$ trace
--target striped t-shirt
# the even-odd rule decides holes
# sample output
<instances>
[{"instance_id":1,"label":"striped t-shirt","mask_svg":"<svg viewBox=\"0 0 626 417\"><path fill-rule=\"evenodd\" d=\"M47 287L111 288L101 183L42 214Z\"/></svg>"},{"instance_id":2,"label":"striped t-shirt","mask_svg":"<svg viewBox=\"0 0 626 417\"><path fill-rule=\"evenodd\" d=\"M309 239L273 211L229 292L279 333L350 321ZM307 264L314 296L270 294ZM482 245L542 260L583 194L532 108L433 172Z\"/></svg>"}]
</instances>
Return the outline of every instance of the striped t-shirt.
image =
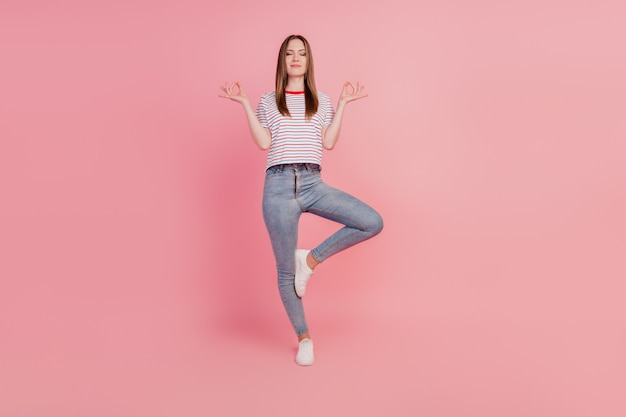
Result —
<instances>
[{"instance_id":1,"label":"striped t-shirt","mask_svg":"<svg viewBox=\"0 0 626 417\"><path fill-rule=\"evenodd\" d=\"M322 153L322 128L332 122L334 115L334 111L329 98L326 94L318 92L319 105L317 113L308 121L305 117L305 92L286 93L286 101L291 117L283 116L277 108L275 92L270 92L261 97L256 113L258 119L262 126L269 129L271 133L271 139L266 168L277 164L300 163L313 163L321 165Z\"/></svg>"}]
</instances>

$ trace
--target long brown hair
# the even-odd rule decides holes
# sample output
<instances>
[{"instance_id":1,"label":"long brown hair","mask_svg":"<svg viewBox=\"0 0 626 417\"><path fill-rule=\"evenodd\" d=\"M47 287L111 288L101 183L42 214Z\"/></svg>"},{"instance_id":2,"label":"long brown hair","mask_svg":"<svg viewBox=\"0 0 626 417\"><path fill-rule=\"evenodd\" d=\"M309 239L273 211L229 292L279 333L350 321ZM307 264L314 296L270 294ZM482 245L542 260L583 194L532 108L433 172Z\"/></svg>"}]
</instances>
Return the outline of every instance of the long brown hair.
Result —
<instances>
[{"instance_id":1,"label":"long brown hair","mask_svg":"<svg viewBox=\"0 0 626 417\"><path fill-rule=\"evenodd\" d=\"M276 101L277 107L281 114L285 116L290 116L286 102L285 91L288 79L285 59L287 46L290 41L294 39L298 39L302 41L305 47L306 55L307 59L305 75L305 115L308 120L317 113L319 103L314 76L314 71L313 58L310 46L307 40L302 35L289 35L283 42L280 48L277 65L276 76Z\"/></svg>"}]
</instances>

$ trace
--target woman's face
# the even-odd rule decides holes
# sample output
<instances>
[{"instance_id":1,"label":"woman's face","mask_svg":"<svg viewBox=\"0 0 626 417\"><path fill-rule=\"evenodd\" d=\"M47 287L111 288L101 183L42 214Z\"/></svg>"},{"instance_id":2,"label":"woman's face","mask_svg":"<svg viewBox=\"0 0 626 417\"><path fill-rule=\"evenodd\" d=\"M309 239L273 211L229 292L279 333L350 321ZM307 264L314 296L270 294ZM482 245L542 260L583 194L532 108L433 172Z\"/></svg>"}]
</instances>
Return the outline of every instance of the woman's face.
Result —
<instances>
[{"instance_id":1,"label":"woman's face","mask_svg":"<svg viewBox=\"0 0 626 417\"><path fill-rule=\"evenodd\" d=\"M288 76L301 76L305 75L307 67L307 59L305 46L302 40L298 39L293 39L288 42L285 54L286 71Z\"/></svg>"}]
</instances>

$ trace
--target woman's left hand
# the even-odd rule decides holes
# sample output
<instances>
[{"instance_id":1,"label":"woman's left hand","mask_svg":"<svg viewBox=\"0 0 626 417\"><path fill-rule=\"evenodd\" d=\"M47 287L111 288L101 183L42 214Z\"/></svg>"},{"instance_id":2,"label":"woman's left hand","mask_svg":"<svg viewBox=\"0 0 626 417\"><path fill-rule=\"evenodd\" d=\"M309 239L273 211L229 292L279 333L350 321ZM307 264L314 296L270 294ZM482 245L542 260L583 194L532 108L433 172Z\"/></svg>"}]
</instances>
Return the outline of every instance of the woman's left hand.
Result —
<instances>
[{"instance_id":1,"label":"woman's left hand","mask_svg":"<svg viewBox=\"0 0 626 417\"><path fill-rule=\"evenodd\" d=\"M356 88L350 81L346 81L343 86L339 100L347 103L362 98L367 97L367 94L363 94L364 86L360 85L358 81L356 84Z\"/></svg>"}]
</instances>

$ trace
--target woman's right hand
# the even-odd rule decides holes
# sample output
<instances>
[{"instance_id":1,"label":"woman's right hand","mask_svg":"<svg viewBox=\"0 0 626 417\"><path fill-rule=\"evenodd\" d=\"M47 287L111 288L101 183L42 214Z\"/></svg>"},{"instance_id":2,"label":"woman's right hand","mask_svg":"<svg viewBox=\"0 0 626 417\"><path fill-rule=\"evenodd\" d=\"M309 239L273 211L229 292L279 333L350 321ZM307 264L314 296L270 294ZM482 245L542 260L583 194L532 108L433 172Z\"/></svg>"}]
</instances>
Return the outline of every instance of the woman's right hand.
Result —
<instances>
[{"instance_id":1,"label":"woman's right hand","mask_svg":"<svg viewBox=\"0 0 626 417\"><path fill-rule=\"evenodd\" d=\"M219 94L218 97L225 98L235 101L242 104L248 100L248 98L241 87L240 83L237 81L230 85L226 82L223 86L220 87L224 94Z\"/></svg>"}]
</instances>

